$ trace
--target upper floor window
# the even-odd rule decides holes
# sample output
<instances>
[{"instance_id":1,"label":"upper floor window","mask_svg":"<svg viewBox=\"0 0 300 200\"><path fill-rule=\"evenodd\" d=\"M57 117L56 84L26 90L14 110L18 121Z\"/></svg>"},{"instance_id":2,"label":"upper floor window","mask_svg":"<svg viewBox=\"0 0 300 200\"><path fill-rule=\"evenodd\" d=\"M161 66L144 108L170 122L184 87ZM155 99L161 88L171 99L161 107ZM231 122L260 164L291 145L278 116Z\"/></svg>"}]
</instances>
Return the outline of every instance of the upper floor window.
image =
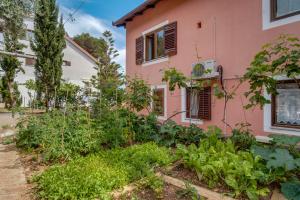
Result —
<instances>
[{"instance_id":1,"label":"upper floor window","mask_svg":"<svg viewBox=\"0 0 300 200\"><path fill-rule=\"evenodd\" d=\"M177 54L177 21L172 23L152 28L155 30L145 31L148 33L143 33L143 35L136 39L136 65L140 65L146 62L151 61L168 56L172 56Z\"/></svg>"},{"instance_id":2,"label":"upper floor window","mask_svg":"<svg viewBox=\"0 0 300 200\"><path fill-rule=\"evenodd\" d=\"M300 14L300 0L271 0L271 20L274 21L289 17L299 14Z\"/></svg>"},{"instance_id":3,"label":"upper floor window","mask_svg":"<svg viewBox=\"0 0 300 200\"><path fill-rule=\"evenodd\" d=\"M165 56L164 45L164 31L163 29L159 29L145 36L146 44L146 61L149 61L160 58Z\"/></svg>"},{"instance_id":4,"label":"upper floor window","mask_svg":"<svg viewBox=\"0 0 300 200\"><path fill-rule=\"evenodd\" d=\"M272 125L275 126L291 128L300 128L300 88L299 84L292 80L288 80L290 81L278 81L277 86L277 90L278 94L273 96L272 97L272 102L271 106L272 114Z\"/></svg>"}]
</instances>

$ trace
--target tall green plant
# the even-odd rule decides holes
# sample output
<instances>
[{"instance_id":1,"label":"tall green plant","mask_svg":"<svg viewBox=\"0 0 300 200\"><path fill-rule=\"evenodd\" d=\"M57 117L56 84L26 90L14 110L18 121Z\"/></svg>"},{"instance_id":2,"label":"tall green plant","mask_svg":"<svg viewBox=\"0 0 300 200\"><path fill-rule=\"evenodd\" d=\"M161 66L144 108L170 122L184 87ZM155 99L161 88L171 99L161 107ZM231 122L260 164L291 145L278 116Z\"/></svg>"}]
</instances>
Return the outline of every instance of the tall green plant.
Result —
<instances>
[{"instance_id":1,"label":"tall green plant","mask_svg":"<svg viewBox=\"0 0 300 200\"><path fill-rule=\"evenodd\" d=\"M123 90L121 89L122 83L123 85L122 75L119 71L121 66L113 60L119 55L114 45L114 41L111 32L105 31L100 39L103 41L100 45L99 53L99 64L94 68L98 71L96 75L92 76L91 81L92 84L95 89L94 95L96 98L96 103L100 104L104 103L108 105L109 107L117 105L121 102Z\"/></svg>"},{"instance_id":2,"label":"tall green plant","mask_svg":"<svg viewBox=\"0 0 300 200\"><path fill-rule=\"evenodd\" d=\"M62 72L63 54L63 50L66 46L65 37L64 39L65 33L61 16L60 23L58 20L59 10L56 4L56 0L36 0L35 5L34 32L35 36L31 44L32 49L35 53L37 57L35 68L35 72L37 84L38 92L38 98L43 100L45 105L48 110L49 106L49 103L55 101L56 95L60 87Z\"/></svg>"},{"instance_id":3,"label":"tall green plant","mask_svg":"<svg viewBox=\"0 0 300 200\"><path fill-rule=\"evenodd\" d=\"M10 109L17 107L21 104L20 94L18 90L18 86L15 80L16 77L19 72L24 72L21 66L21 62L12 54L19 53L25 46L19 41L25 33L23 19L25 15L28 11L29 1L21 0L3 0L0 4L0 25L3 29L4 41L4 50L6 53L1 55L0 63L0 67L3 74L1 79L0 90L6 107Z\"/></svg>"}]
</instances>

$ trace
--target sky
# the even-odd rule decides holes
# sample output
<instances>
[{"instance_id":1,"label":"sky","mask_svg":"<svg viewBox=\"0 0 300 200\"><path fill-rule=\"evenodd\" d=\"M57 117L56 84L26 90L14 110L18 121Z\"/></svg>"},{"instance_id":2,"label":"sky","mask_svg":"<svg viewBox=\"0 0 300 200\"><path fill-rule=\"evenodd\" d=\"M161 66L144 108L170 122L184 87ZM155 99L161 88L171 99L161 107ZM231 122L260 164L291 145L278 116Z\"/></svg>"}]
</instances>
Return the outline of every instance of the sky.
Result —
<instances>
[{"instance_id":1,"label":"sky","mask_svg":"<svg viewBox=\"0 0 300 200\"><path fill-rule=\"evenodd\" d=\"M65 23L65 28L68 34L72 37L78 34L85 33L89 33L93 36L98 37L106 30L110 30L113 34L113 36L116 42L116 47L119 52L119 57L114 60L123 66L125 66L126 47L125 30L123 27L117 28L112 26L112 22L115 21L145 1L143 0L58 0L58 3L60 10L64 17ZM73 18L68 17L71 13L74 14Z\"/></svg>"}]
</instances>

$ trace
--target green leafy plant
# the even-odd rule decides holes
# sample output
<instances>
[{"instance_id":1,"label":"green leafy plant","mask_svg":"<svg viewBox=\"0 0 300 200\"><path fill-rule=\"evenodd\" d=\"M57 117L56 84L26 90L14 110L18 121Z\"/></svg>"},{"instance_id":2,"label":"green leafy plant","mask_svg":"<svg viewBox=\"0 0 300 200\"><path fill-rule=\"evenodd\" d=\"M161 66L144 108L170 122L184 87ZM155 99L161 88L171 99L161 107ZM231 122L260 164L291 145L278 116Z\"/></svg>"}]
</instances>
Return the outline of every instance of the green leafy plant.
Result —
<instances>
[{"instance_id":1,"label":"green leafy plant","mask_svg":"<svg viewBox=\"0 0 300 200\"><path fill-rule=\"evenodd\" d=\"M235 197L246 195L250 199L257 199L261 196L266 196L269 191L266 187L259 187L259 185L263 185L264 181L267 180L268 176L265 172L266 168L262 163L260 157L254 157L250 152L242 151L237 151L233 143L230 139L226 140L225 142L219 139L219 134L208 134L208 139L203 139L198 147L192 144L188 148L182 145L178 145L178 154L182 159L184 164L188 167L196 171L200 180L208 184L209 187L214 188L224 184L232 190Z\"/></svg>"},{"instance_id":2,"label":"green leafy plant","mask_svg":"<svg viewBox=\"0 0 300 200\"><path fill-rule=\"evenodd\" d=\"M176 192L177 196L181 199L182 198L188 198L192 200L202 200L203 198L198 194L197 190L193 187L192 187L190 183L186 182L185 185L185 189L180 190Z\"/></svg>"},{"instance_id":3,"label":"green leafy plant","mask_svg":"<svg viewBox=\"0 0 300 200\"><path fill-rule=\"evenodd\" d=\"M92 125L87 112L83 111L74 111L70 110L65 113L60 111L54 111L40 115L27 117L23 118L18 125L17 142L17 146L27 150L34 149L41 153L42 153L44 160L49 161L67 160L77 156L78 155L85 155L92 152L96 152L100 150L102 141L103 133L102 129L92 129Z\"/></svg>"},{"instance_id":4,"label":"green leafy plant","mask_svg":"<svg viewBox=\"0 0 300 200\"><path fill-rule=\"evenodd\" d=\"M300 198L300 182L298 181L289 181L291 182L282 183L281 186L281 191L288 200L299 200Z\"/></svg>"},{"instance_id":5,"label":"green leafy plant","mask_svg":"<svg viewBox=\"0 0 300 200\"><path fill-rule=\"evenodd\" d=\"M232 135L230 138L231 139L235 146L238 150L246 150L251 148L251 146L257 143L255 138L253 134L252 135L252 131L248 128L248 124L239 124L241 125L234 129L233 128Z\"/></svg>"},{"instance_id":6,"label":"green leafy plant","mask_svg":"<svg viewBox=\"0 0 300 200\"><path fill-rule=\"evenodd\" d=\"M80 158L63 165L59 165L52 167L41 175L35 178L38 185L37 188L39 198L44 199L110 199L110 192L145 177L153 175L153 171L155 167L166 165L173 161L173 159L168 149L160 147L153 143L147 143L147 144L131 146L131 147L123 149L117 149L106 151L102 151L94 155ZM160 188L161 182L155 179L149 178L149 183L154 183L153 188Z\"/></svg>"},{"instance_id":7,"label":"green leafy plant","mask_svg":"<svg viewBox=\"0 0 300 200\"><path fill-rule=\"evenodd\" d=\"M248 81L250 84L250 90L244 94L247 96L250 102L245 108L250 108L257 105L263 106L271 101L266 99L263 93L264 90L269 94L273 95L277 95L276 84L276 76L285 76L293 80L299 84L296 78L300 73L299 63L300 57L300 46L298 38L290 35L281 35L277 40L272 43L267 44L263 46L262 50L258 53L256 55L250 66L244 76L242 81Z\"/></svg>"}]
</instances>

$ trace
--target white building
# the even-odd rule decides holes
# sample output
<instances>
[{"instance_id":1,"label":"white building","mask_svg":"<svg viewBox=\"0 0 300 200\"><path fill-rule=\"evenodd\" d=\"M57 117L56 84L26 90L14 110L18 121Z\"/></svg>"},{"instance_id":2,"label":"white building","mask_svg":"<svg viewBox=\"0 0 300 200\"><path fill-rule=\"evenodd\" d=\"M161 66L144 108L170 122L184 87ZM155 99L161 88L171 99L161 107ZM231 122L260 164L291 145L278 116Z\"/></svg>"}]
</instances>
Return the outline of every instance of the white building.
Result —
<instances>
[{"instance_id":1,"label":"white building","mask_svg":"<svg viewBox=\"0 0 300 200\"><path fill-rule=\"evenodd\" d=\"M66 47L64 50L63 67L63 76L62 78L68 82L78 85L82 87L84 86L83 80L90 80L91 76L96 74L94 67L96 66L97 60L86 51L73 41L69 36L65 36L66 42ZM26 36L20 41L28 47L23 49L22 55L18 55L19 59L22 63L25 74L19 73L15 81L19 84L19 89L21 93L23 101L22 105L25 107L28 106L29 99L28 91L24 85L26 81L31 79L35 80L34 69L35 56L30 47L30 40L33 36L33 32L34 26L33 19L28 18L24 20L26 27ZM4 52L3 39L3 35L0 31L0 51Z\"/></svg>"}]
</instances>

